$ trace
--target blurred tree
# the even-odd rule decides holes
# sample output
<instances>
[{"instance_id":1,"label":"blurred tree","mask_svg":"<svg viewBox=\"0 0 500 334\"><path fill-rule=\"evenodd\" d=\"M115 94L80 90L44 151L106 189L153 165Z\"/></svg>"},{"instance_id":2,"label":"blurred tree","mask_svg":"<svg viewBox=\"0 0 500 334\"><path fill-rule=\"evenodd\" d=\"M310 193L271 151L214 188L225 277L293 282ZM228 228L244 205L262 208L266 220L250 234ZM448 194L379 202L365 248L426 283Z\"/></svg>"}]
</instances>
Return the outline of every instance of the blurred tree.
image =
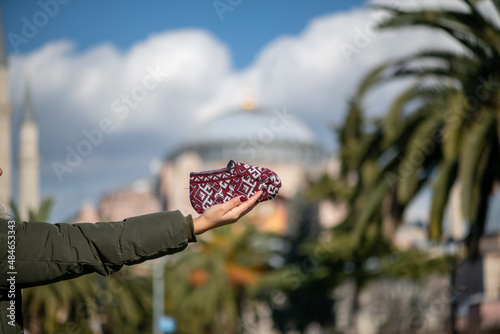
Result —
<instances>
[{"instance_id":1,"label":"blurred tree","mask_svg":"<svg viewBox=\"0 0 500 334\"><path fill-rule=\"evenodd\" d=\"M38 287L23 289L23 312L25 320L25 327L31 334L48 333L54 333L66 329L78 329L84 333L92 333L90 322L97 323L97 306L95 298L88 298L97 293L97 287L95 283L95 276L93 281L87 277L83 277L75 279Z\"/></svg>"},{"instance_id":2,"label":"blurred tree","mask_svg":"<svg viewBox=\"0 0 500 334\"><path fill-rule=\"evenodd\" d=\"M151 279L147 277L136 277L131 272L131 268L123 268L121 271L105 278L96 274L86 275L78 278L42 286L23 289L23 311L25 318L25 326L31 334L44 333L71 332L77 331L81 333L128 333L133 334L150 332L152 311L151 306ZM28 221L48 222L53 202L51 198L47 198L42 203L37 211L30 211ZM20 220L16 203L10 202L14 219Z\"/></svg>"},{"instance_id":3,"label":"blurred tree","mask_svg":"<svg viewBox=\"0 0 500 334\"><path fill-rule=\"evenodd\" d=\"M72 332L77 330L82 333L150 333L152 312L151 305L151 279L144 277L137 277L132 273L130 268L123 268L121 271L105 278L94 274L84 276L74 279L37 287L23 289L23 312L25 316L26 327L31 334L42 333Z\"/></svg>"},{"instance_id":4,"label":"blurred tree","mask_svg":"<svg viewBox=\"0 0 500 334\"><path fill-rule=\"evenodd\" d=\"M177 321L179 334L202 333L237 333L239 319L241 315L243 302L254 297L256 292L253 288L259 279L269 267L267 261L269 249L264 240L266 236L256 232L255 226L242 222L237 225L223 227L208 233L189 249L180 254L170 257L165 269L165 293L166 297L165 312L172 315Z\"/></svg>"},{"instance_id":5,"label":"blurred tree","mask_svg":"<svg viewBox=\"0 0 500 334\"><path fill-rule=\"evenodd\" d=\"M366 223L362 231L357 230L353 223L359 218L352 211L343 223L329 231L328 235L320 240L306 242L301 245L301 251L303 255L317 260L316 279L316 286L329 286L325 291L331 291L344 283L351 282L353 287L350 307L347 313L347 332L354 333L360 309L359 296L368 283L385 279L406 279L410 281L416 281L423 280L434 274L443 274L448 272L449 260L442 256L433 256L427 252L414 250L407 251L395 248L391 243L393 239L384 238L385 227L382 222L383 216L383 199L375 200L371 197L363 197L355 203L360 207L359 211L370 210L377 203L381 206ZM311 189L311 195L330 197L336 200L346 200L356 192L347 185L340 187L341 180L327 179L326 175L322 181L315 184ZM340 189L339 193L335 193L335 189ZM347 194L347 198L342 196Z\"/></svg>"},{"instance_id":6,"label":"blurred tree","mask_svg":"<svg viewBox=\"0 0 500 334\"><path fill-rule=\"evenodd\" d=\"M333 230L332 243L346 241L345 255L351 259L348 271L356 283L355 295L369 277L364 269L368 260L390 254L395 232L408 205L426 185L432 188L431 215L429 230L429 237L436 242L443 242L443 218L452 187L456 184L460 186L462 212L470 227L466 242L469 258L478 256L479 239L483 234L488 201L495 183L500 180L500 99L500 28L491 21L500 19L500 1L481 1L461 0L465 9L427 9L420 7L415 10L396 9L390 6L374 6L392 14L380 27L386 29L422 26L443 31L462 46L462 52L446 50L425 50L377 67L364 78L350 102L345 122L338 132L340 147L341 173L337 179L326 177L312 189L314 194L335 200L345 200L350 210L345 221ZM395 97L383 117L370 119L366 117L365 101L368 95L395 80L406 88ZM394 275L393 265L376 270L382 275ZM486 16L477 6L486 4L491 5ZM425 273L417 265L413 274ZM352 308L355 315L357 300L355 296Z\"/></svg>"},{"instance_id":7,"label":"blurred tree","mask_svg":"<svg viewBox=\"0 0 500 334\"><path fill-rule=\"evenodd\" d=\"M447 50L425 50L382 66L370 75L375 87L389 81L411 78L416 84L414 91L400 97L404 108L388 112L381 122L380 128L384 130L380 157L391 150L393 157L401 161L393 164L396 168L391 169L389 162L383 169L386 174L391 172L397 176L394 186L398 193L394 200L400 205L405 205L413 198L421 184L432 182L433 194L429 232L432 239L441 240L443 215L452 186L456 183L460 183L462 212L471 227L466 242L470 257L477 257L479 239L483 233L489 198L492 193L494 184L500 180L500 108L499 104L500 66L500 28L492 21L500 19L500 2L496 0L488 1L460 0L464 4L465 10L443 9L398 10L388 6L375 7L390 11L393 15L381 25L382 29L398 29L415 26L422 26L445 32L462 47L462 52ZM405 167L407 175L401 175Z\"/></svg>"},{"instance_id":8,"label":"blurred tree","mask_svg":"<svg viewBox=\"0 0 500 334\"><path fill-rule=\"evenodd\" d=\"M321 259L312 254L307 254L303 248L305 244L319 238L321 229L317 215L317 203L306 199L303 194L297 194L290 204L288 230L285 236L276 237L275 245L282 245L276 248L277 254L281 259L277 266L276 271L264 278L261 282L261 297L268 302L272 310L272 314L275 326L282 334L293 330L302 333L306 333L308 327L312 325L319 325L324 329L333 330L334 320L332 290L336 285L334 281L325 279L330 271L335 270L331 265L328 269L321 263ZM343 266L339 266L336 271L341 271Z\"/></svg>"},{"instance_id":9,"label":"blurred tree","mask_svg":"<svg viewBox=\"0 0 500 334\"><path fill-rule=\"evenodd\" d=\"M14 219L18 221L31 221L44 222L49 221L50 212L52 208L53 204L53 199L47 196L42 202L37 210L29 210L29 217L20 217L18 207L14 200L11 199L10 204L11 209L12 213Z\"/></svg>"}]
</instances>

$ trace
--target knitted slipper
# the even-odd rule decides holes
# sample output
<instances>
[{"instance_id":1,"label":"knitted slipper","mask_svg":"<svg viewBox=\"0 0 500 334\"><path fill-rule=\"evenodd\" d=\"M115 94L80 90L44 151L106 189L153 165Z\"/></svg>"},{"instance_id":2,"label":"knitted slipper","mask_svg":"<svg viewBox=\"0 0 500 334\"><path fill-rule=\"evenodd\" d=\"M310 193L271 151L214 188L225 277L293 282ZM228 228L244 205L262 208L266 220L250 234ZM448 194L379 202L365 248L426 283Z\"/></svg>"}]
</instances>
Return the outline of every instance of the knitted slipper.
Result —
<instances>
[{"instance_id":1,"label":"knitted slipper","mask_svg":"<svg viewBox=\"0 0 500 334\"><path fill-rule=\"evenodd\" d=\"M200 214L213 205L225 202L239 195L243 195L248 198L255 194L259 189L264 191L256 202L260 202L272 199L278 195L279 188L281 187L281 180L274 172L266 168L253 166L246 164L237 162L230 160L226 168L200 172L190 172L190 202L194 209Z\"/></svg>"}]
</instances>

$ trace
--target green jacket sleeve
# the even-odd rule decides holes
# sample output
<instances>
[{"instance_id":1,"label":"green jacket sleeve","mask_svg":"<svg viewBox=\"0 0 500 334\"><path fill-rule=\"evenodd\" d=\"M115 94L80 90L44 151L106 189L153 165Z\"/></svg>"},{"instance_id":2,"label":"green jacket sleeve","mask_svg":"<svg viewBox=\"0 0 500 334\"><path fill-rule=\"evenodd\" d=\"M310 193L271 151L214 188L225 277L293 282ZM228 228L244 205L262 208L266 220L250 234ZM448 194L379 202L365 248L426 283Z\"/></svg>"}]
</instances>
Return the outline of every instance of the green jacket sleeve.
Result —
<instances>
[{"instance_id":1,"label":"green jacket sleeve","mask_svg":"<svg viewBox=\"0 0 500 334\"><path fill-rule=\"evenodd\" d=\"M16 222L15 231L15 259L14 266L16 274L16 288L22 288L45 284L76 277L89 273L96 272L102 275L108 275L119 270L124 265L130 265L181 251L192 241L196 241L193 231L193 224L191 216L184 217L179 211L171 211L133 217L120 222L110 222L70 224L55 224L31 222ZM4 251L7 247L7 221L2 220L0 228L0 246L2 250L0 268L0 289L8 288L7 275L10 271L7 255Z\"/></svg>"}]
</instances>

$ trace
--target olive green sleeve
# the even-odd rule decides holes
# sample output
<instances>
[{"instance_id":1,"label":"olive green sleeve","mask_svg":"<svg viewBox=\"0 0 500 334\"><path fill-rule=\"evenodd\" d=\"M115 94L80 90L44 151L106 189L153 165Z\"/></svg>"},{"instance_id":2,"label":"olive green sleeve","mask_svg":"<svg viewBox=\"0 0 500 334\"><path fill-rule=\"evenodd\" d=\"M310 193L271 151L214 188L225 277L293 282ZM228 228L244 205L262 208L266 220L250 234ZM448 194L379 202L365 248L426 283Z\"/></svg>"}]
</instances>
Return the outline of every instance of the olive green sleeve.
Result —
<instances>
[{"instance_id":1,"label":"olive green sleeve","mask_svg":"<svg viewBox=\"0 0 500 334\"><path fill-rule=\"evenodd\" d=\"M188 243L196 241L193 231L193 221L191 216L184 217L178 210L128 218L120 222L110 222L67 224L56 224L29 222L16 223L16 245L15 254L16 286L22 288L50 283L83 275L94 272L104 275L108 275L119 270L124 265L131 265L178 252L187 247ZM9 272L7 258L3 258L0 264L0 288L7 288L5 274ZM0 246L4 255L5 242L1 239ZM6 230L5 226L0 226L0 237Z\"/></svg>"}]
</instances>

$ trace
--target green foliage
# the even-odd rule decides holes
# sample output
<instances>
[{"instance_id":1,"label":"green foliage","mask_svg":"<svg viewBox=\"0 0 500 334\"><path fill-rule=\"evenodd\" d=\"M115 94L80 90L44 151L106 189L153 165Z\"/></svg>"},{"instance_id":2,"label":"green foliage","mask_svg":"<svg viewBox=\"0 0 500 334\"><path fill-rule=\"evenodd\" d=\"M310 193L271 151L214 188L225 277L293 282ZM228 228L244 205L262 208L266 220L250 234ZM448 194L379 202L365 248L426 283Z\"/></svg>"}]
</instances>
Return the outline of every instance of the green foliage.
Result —
<instances>
[{"instance_id":1,"label":"green foliage","mask_svg":"<svg viewBox=\"0 0 500 334\"><path fill-rule=\"evenodd\" d=\"M387 6L374 6L388 11L393 14L379 26L383 30L421 26L444 32L464 47L462 51L439 49L427 49L378 66L365 76L350 100L344 125L338 132L340 151L341 173L338 179L325 176L311 188L311 195L347 204L349 212L343 223L332 230L326 248L335 250L324 254L316 274L305 277L297 276L300 287L314 281L318 286L324 280L334 286L346 278L356 283L351 313L357 313L359 291L368 280L379 277L400 277L414 280L421 279L431 274L447 272L449 260L445 257L432 258L425 252L396 250L392 245L395 231L405 209L424 187L432 187L432 205L430 214L429 237L436 242L443 241L443 219L453 185L460 184L462 210L470 225L470 234L467 238L468 256L478 253L478 241L483 232L488 200L494 183L500 181L500 100L498 90L500 76L500 28L476 9L478 1L462 0L468 10L430 9L401 10ZM390 82L406 83L410 80L413 84L393 99L384 116L370 121L366 117L368 106L363 103L368 94ZM305 253L312 257L315 247L325 242L306 246ZM500 1L493 1L496 16L500 18ZM284 285L283 289L292 287Z\"/></svg>"},{"instance_id":2,"label":"green foliage","mask_svg":"<svg viewBox=\"0 0 500 334\"><path fill-rule=\"evenodd\" d=\"M93 274L42 286L23 289L23 304L26 327L28 329L37 328L37 323L41 325L42 332L53 333L77 330L83 333L91 333L96 326L100 328L106 333L142 333L150 331L151 319L151 279L136 277L129 268L124 268L119 272L106 278Z\"/></svg>"},{"instance_id":3,"label":"green foliage","mask_svg":"<svg viewBox=\"0 0 500 334\"><path fill-rule=\"evenodd\" d=\"M311 185L308 193L308 197L314 200L323 199L328 199L334 201L341 199L346 200L350 199L353 195L353 189L343 180L324 174L318 181Z\"/></svg>"},{"instance_id":4,"label":"green foliage","mask_svg":"<svg viewBox=\"0 0 500 334\"><path fill-rule=\"evenodd\" d=\"M12 218L19 221L21 217L20 216L19 211L17 205L13 199L11 199L10 202L10 206L12 213Z\"/></svg>"},{"instance_id":5,"label":"green foliage","mask_svg":"<svg viewBox=\"0 0 500 334\"><path fill-rule=\"evenodd\" d=\"M23 289L23 312L25 319L25 327L34 331L40 330L45 333L69 332L76 331L80 333L91 333L96 326L102 329L105 333L117 333L132 334L150 332L151 328L151 279L143 277L136 277L130 268L123 268L121 271L105 278L94 274L46 285ZM53 202L51 198L46 198L42 203L37 211L31 211L28 221L47 222L49 217ZM15 219L20 219L16 203L11 202L11 206Z\"/></svg>"},{"instance_id":6,"label":"green foliage","mask_svg":"<svg viewBox=\"0 0 500 334\"><path fill-rule=\"evenodd\" d=\"M493 128L494 130L494 119L488 114L483 114L477 121L469 125L469 131L463 136L462 150L460 158L460 179L462 182L462 204L464 216L469 220L474 221L478 213L480 198L483 194L481 192L481 182L484 174L488 166L489 154L493 154L492 149L494 137Z\"/></svg>"},{"instance_id":7,"label":"green foliage","mask_svg":"<svg viewBox=\"0 0 500 334\"><path fill-rule=\"evenodd\" d=\"M29 216L29 221L33 221L44 222L49 221L49 217L53 204L53 199L49 197L43 200L38 210L39 211L30 211Z\"/></svg>"},{"instance_id":8,"label":"green foliage","mask_svg":"<svg viewBox=\"0 0 500 334\"><path fill-rule=\"evenodd\" d=\"M438 241L442 238L442 220L452 186L457 174L457 165L456 161L451 161L445 160L440 164L438 174L434 182L432 190L431 212L429 230L429 236L431 240Z\"/></svg>"},{"instance_id":9,"label":"green foliage","mask_svg":"<svg viewBox=\"0 0 500 334\"><path fill-rule=\"evenodd\" d=\"M255 289L257 282L268 269L267 261L270 251L266 245L268 236L258 233L255 226L239 222L238 225L222 227L212 231L199 240L198 244L175 256L175 262L167 263L165 269L165 290L166 298L165 311L176 319L178 324L178 333L236 333L239 318L241 314L241 305L246 300L256 298L257 289Z\"/></svg>"},{"instance_id":10,"label":"green foliage","mask_svg":"<svg viewBox=\"0 0 500 334\"><path fill-rule=\"evenodd\" d=\"M280 332L286 332L293 329L303 334L307 327L313 323L321 325L325 329L332 329L333 323L333 305L334 301L331 295L340 278L336 273L342 272L342 263L329 261L330 254L334 250L324 248L323 245L314 246L314 251L309 254L305 248L314 240L318 240L319 227L315 218L316 203L305 198L301 193L292 198L291 205L288 233L281 238L281 244L286 247L279 247L276 255L283 259L284 265L276 269L261 280L259 287L261 292L260 296L266 301L272 310L272 314L275 326Z\"/></svg>"},{"instance_id":11,"label":"green foliage","mask_svg":"<svg viewBox=\"0 0 500 334\"><path fill-rule=\"evenodd\" d=\"M499 146L500 140L498 85L500 74L500 29L476 9L477 1L463 1L468 10L432 9L401 10L386 6L374 6L390 11L393 15L380 25L381 30L420 26L443 31L463 46L465 52L446 50L427 49L377 67L362 80L351 102L344 126L340 131L342 175L357 175L357 182L352 186L352 196L344 197L352 209L343 227L347 226L354 231L357 239L373 224L380 224L386 217L382 208L386 199L397 197L393 205L399 208L396 212L404 209L424 186L432 186L433 200L429 230L431 239L438 240L442 237L441 228L444 212L453 184L460 182L463 214L471 225L471 236L477 239L483 231L488 201L494 182L500 180L499 162L500 158ZM370 131L366 130L365 108L363 101L369 92L389 82L412 78L415 84L402 92L396 97L385 115L371 124ZM468 243L471 253L477 253L477 242ZM334 190L328 195L341 194L340 190ZM384 178L388 186L384 188L381 184ZM494 7L498 10L498 2L493 1ZM397 213L392 219L398 220Z\"/></svg>"},{"instance_id":12,"label":"green foliage","mask_svg":"<svg viewBox=\"0 0 500 334\"><path fill-rule=\"evenodd\" d=\"M52 208L53 204L53 198L48 197L43 199L41 204L37 211L29 210L29 217L21 217L17 204L11 199L10 204L14 219L20 221L26 221L45 222L49 221L50 212Z\"/></svg>"},{"instance_id":13,"label":"green foliage","mask_svg":"<svg viewBox=\"0 0 500 334\"><path fill-rule=\"evenodd\" d=\"M446 257L431 257L428 252L416 251L411 251L393 250L395 251L388 256L386 256L379 259L379 275L382 277L390 277L403 278L413 280L422 280L434 274L448 274L450 270L449 265L451 260Z\"/></svg>"}]
</instances>

